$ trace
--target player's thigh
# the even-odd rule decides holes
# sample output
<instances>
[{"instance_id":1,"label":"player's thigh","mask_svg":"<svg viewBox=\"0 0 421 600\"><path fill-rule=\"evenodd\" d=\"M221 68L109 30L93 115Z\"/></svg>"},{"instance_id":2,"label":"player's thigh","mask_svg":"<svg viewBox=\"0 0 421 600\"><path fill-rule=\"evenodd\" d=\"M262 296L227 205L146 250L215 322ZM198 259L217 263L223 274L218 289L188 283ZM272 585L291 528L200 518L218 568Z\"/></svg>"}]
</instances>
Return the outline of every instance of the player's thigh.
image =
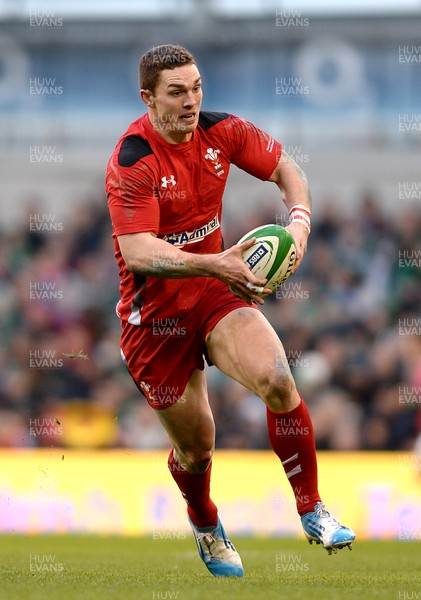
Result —
<instances>
[{"instance_id":1,"label":"player's thigh","mask_svg":"<svg viewBox=\"0 0 421 600\"><path fill-rule=\"evenodd\" d=\"M215 437L215 425L208 399L205 374L203 370L195 369L179 401L165 409L156 411L159 418L175 448L179 458L193 468L195 464L200 469L200 465L210 461L214 449Z\"/></svg>"},{"instance_id":2,"label":"player's thigh","mask_svg":"<svg viewBox=\"0 0 421 600\"><path fill-rule=\"evenodd\" d=\"M274 410L289 410L300 402L291 373L282 343L273 328L261 312L251 308L245 307L234 310L220 320L208 335L206 341L209 358L219 369L240 383L259 396Z\"/></svg>"}]
</instances>

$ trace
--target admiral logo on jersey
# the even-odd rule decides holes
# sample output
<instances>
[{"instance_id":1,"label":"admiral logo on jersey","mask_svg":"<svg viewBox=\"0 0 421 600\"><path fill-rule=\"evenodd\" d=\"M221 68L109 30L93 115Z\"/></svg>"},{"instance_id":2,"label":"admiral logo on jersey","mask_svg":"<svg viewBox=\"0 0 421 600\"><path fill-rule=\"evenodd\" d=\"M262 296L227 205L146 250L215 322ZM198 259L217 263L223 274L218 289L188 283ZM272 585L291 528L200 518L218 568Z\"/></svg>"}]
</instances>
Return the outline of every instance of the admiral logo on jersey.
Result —
<instances>
[{"instance_id":1,"label":"admiral logo on jersey","mask_svg":"<svg viewBox=\"0 0 421 600\"><path fill-rule=\"evenodd\" d=\"M168 242L175 246L183 246L186 244L194 243L202 240L208 235L220 227L218 216L217 214L213 219L205 225L192 231L188 232L176 233L163 236L163 240Z\"/></svg>"}]
</instances>

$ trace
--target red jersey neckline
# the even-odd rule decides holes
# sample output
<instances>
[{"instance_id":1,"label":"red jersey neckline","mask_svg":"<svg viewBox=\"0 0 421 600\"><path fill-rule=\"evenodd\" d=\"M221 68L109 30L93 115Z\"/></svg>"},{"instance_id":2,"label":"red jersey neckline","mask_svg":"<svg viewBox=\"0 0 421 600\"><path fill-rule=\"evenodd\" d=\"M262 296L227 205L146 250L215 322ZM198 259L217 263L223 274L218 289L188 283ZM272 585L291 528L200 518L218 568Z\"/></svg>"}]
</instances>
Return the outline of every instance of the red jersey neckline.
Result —
<instances>
[{"instance_id":1,"label":"red jersey neckline","mask_svg":"<svg viewBox=\"0 0 421 600\"><path fill-rule=\"evenodd\" d=\"M178 151L182 151L189 148L193 146L194 140L194 131L189 141L176 144L172 144L165 140L162 136L153 126L150 120L148 112L139 119L144 122L143 123L147 132L148 136L153 137L155 141L156 141L164 147Z\"/></svg>"}]
</instances>

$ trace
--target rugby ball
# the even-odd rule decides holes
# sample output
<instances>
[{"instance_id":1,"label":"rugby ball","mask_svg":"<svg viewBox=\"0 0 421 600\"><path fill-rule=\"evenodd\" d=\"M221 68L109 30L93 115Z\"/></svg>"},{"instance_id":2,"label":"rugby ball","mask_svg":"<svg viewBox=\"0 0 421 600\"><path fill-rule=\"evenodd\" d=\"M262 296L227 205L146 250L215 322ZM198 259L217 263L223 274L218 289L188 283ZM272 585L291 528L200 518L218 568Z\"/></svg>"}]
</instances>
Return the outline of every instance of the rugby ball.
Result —
<instances>
[{"instance_id":1,"label":"rugby ball","mask_svg":"<svg viewBox=\"0 0 421 600\"><path fill-rule=\"evenodd\" d=\"M283 227L277 224L268 224L256 228L245 234L238 242L238 245L254 237L258 238L256 243L241 254L245 263L257 277L267 279L266 287L274 291L289 277L296 261L296 249L292 235ZM256 294L263 297L267 294Z\"/></svg>"}]
</instances>

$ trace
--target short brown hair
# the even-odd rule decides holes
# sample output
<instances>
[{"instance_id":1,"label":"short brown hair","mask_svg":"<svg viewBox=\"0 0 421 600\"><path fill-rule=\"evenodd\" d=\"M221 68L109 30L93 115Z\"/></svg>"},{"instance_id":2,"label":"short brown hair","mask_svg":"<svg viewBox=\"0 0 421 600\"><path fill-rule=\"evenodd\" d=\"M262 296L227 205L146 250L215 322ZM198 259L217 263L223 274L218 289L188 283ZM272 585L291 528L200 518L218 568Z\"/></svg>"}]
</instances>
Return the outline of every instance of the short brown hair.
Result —
<instances>
[{"instance_id":1,"label":"short brown hair","mask_svg":"<svg viewBox=\"0 0 421 600\"><path fill-rule=\"evenodd\" d=\"M194 57L188 50L181 46L168 44L153 47L142 56L139 63L139 80L141 89L147 89L154 93L159 77L161 71L167 69L173 69L182 66L196 63Z\"/></svg>"}]
</instances>

